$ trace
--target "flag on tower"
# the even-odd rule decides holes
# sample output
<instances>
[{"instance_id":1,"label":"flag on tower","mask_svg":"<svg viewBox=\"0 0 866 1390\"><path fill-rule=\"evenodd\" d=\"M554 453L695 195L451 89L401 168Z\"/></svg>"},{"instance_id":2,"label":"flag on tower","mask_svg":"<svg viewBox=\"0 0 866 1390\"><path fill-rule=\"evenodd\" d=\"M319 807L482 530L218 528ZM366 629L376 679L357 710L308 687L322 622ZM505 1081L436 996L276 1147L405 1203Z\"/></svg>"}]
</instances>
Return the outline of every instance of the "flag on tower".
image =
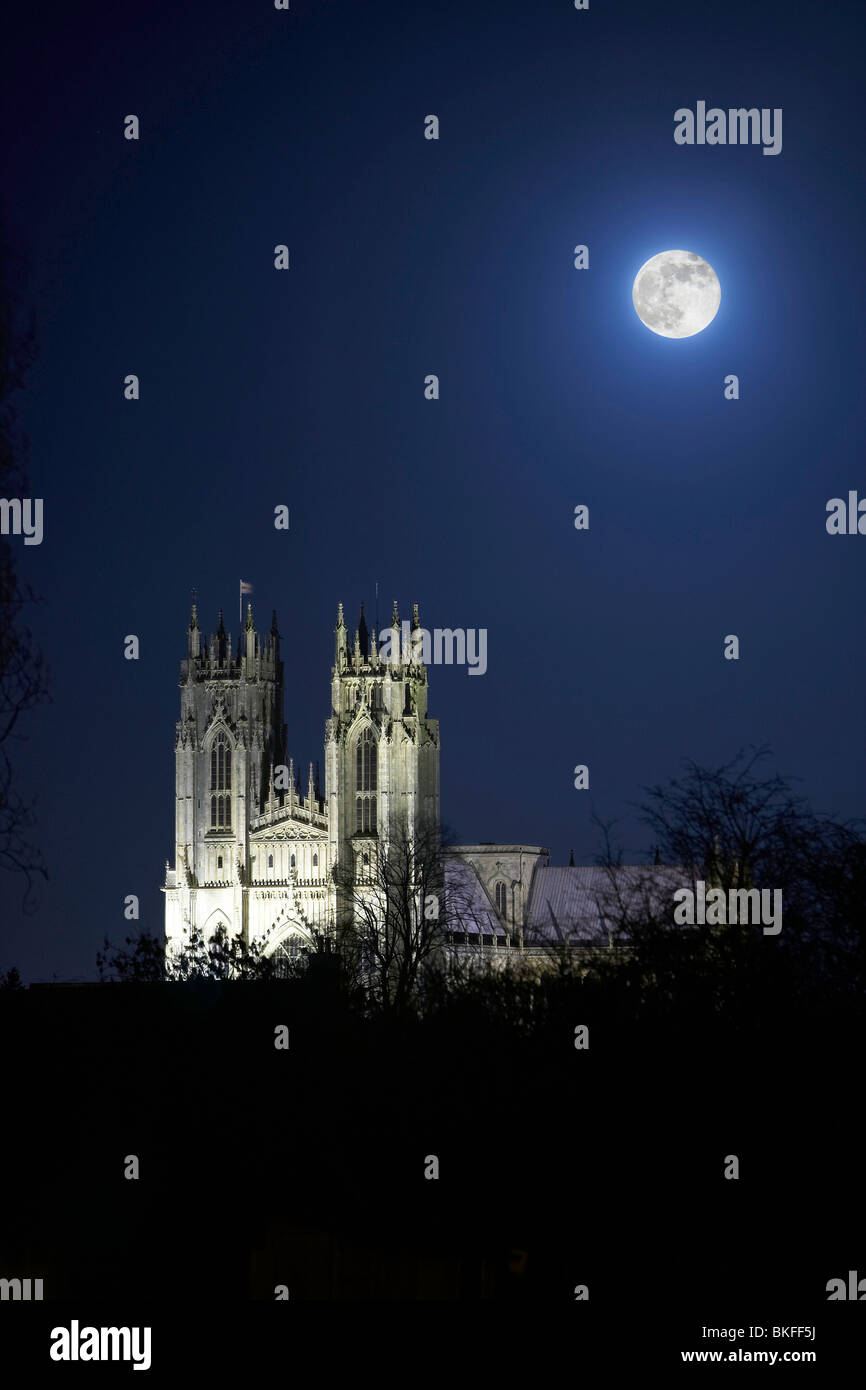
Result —
<instances>
[{"instance_id":1,"label":"flag on tower","mask_svg":"<svg viewBox=\"0 0 866 1390\"><path fill-rule=\"evenodd\" d=\"M240 580L239 605L239 623L242 622L242 597L246 594L251 594L253 591L253 586L250 582Z\"/></svg>"}]
</instances>

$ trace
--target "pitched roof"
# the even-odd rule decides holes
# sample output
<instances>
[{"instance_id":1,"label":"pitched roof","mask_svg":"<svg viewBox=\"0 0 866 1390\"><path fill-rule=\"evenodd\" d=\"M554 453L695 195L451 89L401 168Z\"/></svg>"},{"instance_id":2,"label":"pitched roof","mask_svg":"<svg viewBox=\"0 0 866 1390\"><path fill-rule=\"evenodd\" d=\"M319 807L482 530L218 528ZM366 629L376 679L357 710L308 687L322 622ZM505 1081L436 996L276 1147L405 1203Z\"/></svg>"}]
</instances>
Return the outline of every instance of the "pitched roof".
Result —
<instances>
[{"instance_id":1,"label":"pitched roof","mask_svg":"<svg viewBox=\"0 0 866 1390\"><path fill-rule=\"evenodd\" d=\"M451 920L450 929L473 936L479 935L505 937L505 928L494 910L473 866L455 855L445 858L445 877Z\"/></svg>"},{"instance_id":2,"label":"pitched roof","mask_svg":"<svg viewBox=\"0 0 866 1390\"><path fill-rule=\"evenodd\" d=\"M563 943L608 944L624 915L637 916L649 910L657 913L672 910L672 891L682 883L682 872L665 866L622 866L611 869L599 866L543 867L535 869L527 910L524 937L526 944Z\"/></svg>"}]
</instances>

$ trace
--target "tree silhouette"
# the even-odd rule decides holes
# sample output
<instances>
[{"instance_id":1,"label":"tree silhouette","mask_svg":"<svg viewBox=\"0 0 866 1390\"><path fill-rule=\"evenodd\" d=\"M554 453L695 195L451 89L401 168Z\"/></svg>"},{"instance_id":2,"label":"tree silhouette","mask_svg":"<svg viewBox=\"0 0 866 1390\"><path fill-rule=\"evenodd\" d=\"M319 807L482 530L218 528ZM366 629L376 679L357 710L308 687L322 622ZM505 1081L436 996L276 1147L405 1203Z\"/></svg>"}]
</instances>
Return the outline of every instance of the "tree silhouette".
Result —
<instances>
[{"instance_id":1,"label":"tree silhouette","mask_svg":"<svg viewBox=\"0 0 866 1390\"><path fill-rule=\"evenodd\" d=\"M481 928L472 901L469 876L446 871L448 833L433 823L421 825L415 832L398 828L385 843L375 841L358 863L345 863L334 869L340 905L335 942L349 994L361 998L366 1009L396 1015L424 1008L425 1002L442 993L446 977L460 975L452 942L457 937L464 939Z\"/></svg>"},{"instance_id":2,"label":"tree silhouette","mask_svg":"<svg viewBox=\"0 0 866 1390\"><path fill-rule=\"evenodd\" d=\"M842 997L862 992L866 980L866 925L863 918L866 887L866 843L860 823L841 823L812 810L784 776L764 770L771 751L765 747L742 752L721 767L704 767L688 760L682 776L646 789L648 799L637 808L657 839L652 866L622 870L621 851L613 849L608 829L600 860L610 882L604 909L620 949L615 959L598 952L593 964L595 978L617 971L636 1008L681 1006L690 997L716 1013L767 1009L770 1000ZM767 940L759 923L674 927L672 889L693 886L698 879L725 892L750 888L782 890L783 920L780 936Z\"/></svg>"},{"instance_id":3,"label":"tree silhouette","mask_svg":"<svg viewBox=\"0 0 866 1390\"><path fill-rule=\"evenodd\" d=\"M176 954L166 960L164 940L148 933L126 938L124 947L113 946L106 937L103 950L97 954L97 970L101 982L165 983L192 980L256 980L282 978L301 973L303 961L291 963L266 954L259 944L246 942L240 937L230 935L221 924L207 940L201 932L193 929L188 940Z\"/></svg>"},{"instance_id":4,"label":"tree silhouette","mask_svg":"<svg viewBox=\"0 0 866 1390\"><path fill-rule=\"evenodd\" d=\"M33 877L46 875L44 863L28 834L34 824L33 803L24 800L15 786L11 745L21 738L21 717L47 698L45 664L23 619L28 606L37 599L32 589L19 575L18 554L10 538L0 535L0 869L24 876L26 908L32 906ZM22 499L28 491L26 463L29 443L20 429L16 401L37 351L34 322L24 309L23 272L21 261L13 255L0 220L0 497Z\"/></svg>"}]
</instances>

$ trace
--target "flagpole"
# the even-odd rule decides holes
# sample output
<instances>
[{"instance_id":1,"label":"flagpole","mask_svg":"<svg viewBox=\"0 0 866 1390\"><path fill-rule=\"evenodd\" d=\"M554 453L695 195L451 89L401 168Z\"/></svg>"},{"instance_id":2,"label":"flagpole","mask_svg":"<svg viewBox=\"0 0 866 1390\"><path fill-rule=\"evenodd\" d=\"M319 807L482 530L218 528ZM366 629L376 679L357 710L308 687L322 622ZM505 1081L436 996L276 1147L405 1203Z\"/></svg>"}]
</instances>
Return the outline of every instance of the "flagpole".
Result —
<instances>
[{"instance_id":1,"label":"flagpole","mask_svg":"<svg viewBox=\"0 0 866 1390\"><path fill-rule=\"evenodd\" d=\"M243 626L242 603L244 593L253 593L253 585L240 579L239 584L239 625Z\"/></svg>"}]
</instances>

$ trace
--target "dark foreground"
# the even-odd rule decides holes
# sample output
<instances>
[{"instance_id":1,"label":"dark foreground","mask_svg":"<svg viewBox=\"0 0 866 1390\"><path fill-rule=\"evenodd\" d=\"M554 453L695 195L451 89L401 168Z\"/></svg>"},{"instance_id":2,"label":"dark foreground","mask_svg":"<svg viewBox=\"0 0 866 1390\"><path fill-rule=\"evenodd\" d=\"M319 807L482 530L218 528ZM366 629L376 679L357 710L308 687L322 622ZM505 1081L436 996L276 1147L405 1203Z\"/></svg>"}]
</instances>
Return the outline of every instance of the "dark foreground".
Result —
<instances>
[{"instance_id":1,"label":"dark foreground","mask_svg":"<svg viewBox=\"0 0 866 1390\"><path fill-rule=\"evenodd\" d=\"M828 1301L828 1280L866 1274L863 1201L862 1026L859 1009L768 1010L746 1025L673 1011L655 1020L595 1015L573 984L537 1028L467 1002L420 1023L353 1018L325 971L300 982L32 988L0 1000L4 1072L3 1212L0 1277L43 1278L44 1308L4 1302L0 1313L7 1337L72 1319L161 1325L182 1350L189 1327L218 1310L227 1346L254 1324L266 1340L312 1300L532 1301L590 1348L594 1334L617 1337L618 1355L720 1347L702 1329L765 1326L764 1348L815 1349L826 1365L866 1315L865 1302ZM772 1326L817 1326L817 1341L772 1337ZM574 1049L574 1029L589 1025L589 1050ZM277 1026L289 1028L288 1050L273 1046ZM739 1159L739 1179L725 1179L730 1155ZM278 1286L289 1295L280 1315L273 1304ZM139 1178L123 1176L134 1154ZM424 1177L436 1156L439 1178Z\"/></svg>"}]
</instances>

